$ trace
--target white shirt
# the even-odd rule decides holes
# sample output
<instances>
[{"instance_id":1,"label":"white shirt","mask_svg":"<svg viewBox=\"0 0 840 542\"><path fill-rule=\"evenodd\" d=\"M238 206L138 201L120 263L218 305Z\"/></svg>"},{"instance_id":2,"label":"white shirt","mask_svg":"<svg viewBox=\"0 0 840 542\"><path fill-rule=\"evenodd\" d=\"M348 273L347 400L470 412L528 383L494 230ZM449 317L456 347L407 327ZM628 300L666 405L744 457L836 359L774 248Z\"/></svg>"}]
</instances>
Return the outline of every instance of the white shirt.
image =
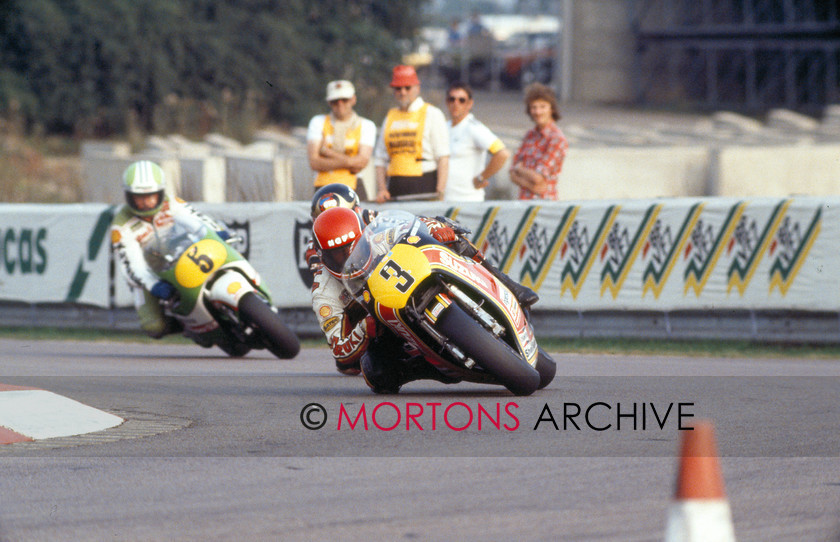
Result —
<instances>
[{"instance_id":1,"label":"white shirt","mask_svg":"<svg viewBox=\"0 0 840 542\"><path fill-rule=\"evenodd\" d=\"M306 139L308 143L315 141L320 142L323 138L324 123L328 115L324 114L313 116L308 126ZM359 116L361 123L361 130L359 146L368 146L373 148L376 142L376 125L370 120ZM345 146L352 146L352 141L346 141Z\"/></svg>"},{"instance_id":2,"label":"white shirt","mask_svg":"<svg viewBox=\"0 0 840 542\"><path fill-rule=\"evenodd\" d=\"M421 166L424 173L437 170L437 160L441 157L450 155L449 139L445 114L441 110L433 105L429 104L426 114L422 139L422 159ZM379 132L374 149L373 156L375 166L386 167L390 160L385 144L384 135L387 120L386 116ZM409 105L408 111L416 111L426 103L419 97Z\"/></svg>"},{"instance_id":3,"label":"white shirt","mask_svg":"<svg viewBox=\"0 0 840 542\"><path fill-rule=\"evenodd\" d=\"M488 151L493 150L497 152L504 147L500 139L470 112L463 120L453 127L451 121L447 121L450 137L450 149L449 174L444 197L444 201L485 201L485 190L474 188L473 179L485 168Z\"/></svg>"}]
</instances>

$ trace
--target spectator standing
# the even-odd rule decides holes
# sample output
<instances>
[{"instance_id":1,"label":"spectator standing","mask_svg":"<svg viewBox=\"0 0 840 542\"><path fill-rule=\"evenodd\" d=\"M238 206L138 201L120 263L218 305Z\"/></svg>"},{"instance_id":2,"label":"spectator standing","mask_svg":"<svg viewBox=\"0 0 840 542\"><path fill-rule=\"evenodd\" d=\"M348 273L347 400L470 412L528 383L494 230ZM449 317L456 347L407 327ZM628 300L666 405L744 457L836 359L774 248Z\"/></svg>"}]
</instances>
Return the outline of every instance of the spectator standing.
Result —
<instances>
[{"instance_id":1,"label":"spectator standing","mask_svg":"<svg viewBox=\"0 0 840 542\"><path fill-rule=\"evenodd\" d=\"M447 32L447 43L450 48L458 48L462 46L462 37L460 29L461 24L459 19L454 18L450 21L450 25Z\"/></svg>"},{"instance_id":2,"label":"spectator standing","mask_svg":"<svg viewBox=\"0 0 840 542\"><path fill-rule=\"evenodd\" d=\"M481 21L481 15L479 11L473 11L472 13L467 31L467 36L472 37L486 35L489 31L483 24Z\"/></svg>"},{"instance_id":3,"label":"spectator standing","mask_svg":"<svg viewBox=\"0 0 840 542\"><path fill-rule=\"evenodd\" d=\"M509 157L509 153L504 144L495 134L473 115L471 111L474 101L471 88L463 83L454 83L447 91L447 105L450 115L448 123L450 138L450 155L449 174L444 197L444 201L485 201L485 189L489 184L489 179L501 169ZM488 151L492 158L487 161Z\"/></svg>"},{"instance_id":4,"label":"spectator standing","mask_svg":"<svg viewBox=\"0 0 840 542\"><path fill-rule=\"evenodd\" d=\"M398 107L390 109L382 125L373 154L376 172L377 192L376 201L381 204L394 198L435 200L442 198L447 183L449 166L449 137L444 113L438 108L425 102L420 96L420 81L413 66L399 65L394 68L390 85L393 90Z\"/></svg>"},{"instance_id":5,"label":"spectator standing","mask_svg":"<svg viewBox=\"0 0 840 542\"><path fill-rule=\"evenodd\" d=\"M357 100L353 84L345 79L329 82L326 91L326 99L331 109L331 113L317 115L310 120L307 133L307 150L310 167L316 173L314 183L315 190L332 183L340 183L346 185L356 192L364 202L368 199L363 182L359 182L358 173L366 167L371 157L376 138L376 127L373 122L358 115L354 110Z\"/></svg>"},{"instance_id":6,"label":"spectator standing","mask_svg":"<svg viewBox=\"0 0 840 542\"><path fill-rule=\"evenodd\" d=\"M526 133L518 150L514 156L510 174L511 181L520 187L519 200L535 199L558 200L557 183L568 148L568 142L556 122L560 117L556 97L550 88L536 82L527 88L525 94L526 112L536 125Z\"/></svg>"}]
</instances>

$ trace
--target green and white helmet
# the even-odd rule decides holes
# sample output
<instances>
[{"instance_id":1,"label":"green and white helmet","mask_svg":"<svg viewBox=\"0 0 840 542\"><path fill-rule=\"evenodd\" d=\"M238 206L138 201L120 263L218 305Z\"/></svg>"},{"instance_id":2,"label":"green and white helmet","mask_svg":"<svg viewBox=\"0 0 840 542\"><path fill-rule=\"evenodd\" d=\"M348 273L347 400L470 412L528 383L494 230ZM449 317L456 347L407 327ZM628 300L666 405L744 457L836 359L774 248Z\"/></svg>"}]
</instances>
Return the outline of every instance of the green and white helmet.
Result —
<instances>
[{"instance_id":1,"label":"green and white helmet","mask_svg":"<svg viewBox=\"0 0 840 542\"><path fill-rule=\"evenodd\" d=\"M127 203L136 216L152 216L158 212L164 203L165 175L159 164L146 160L142 160L133 163L127 167L122 176L126 199ZM153 208L145 210L138 209L133 196L157 194L158 198Z\"/></svg>"}]
</instances>

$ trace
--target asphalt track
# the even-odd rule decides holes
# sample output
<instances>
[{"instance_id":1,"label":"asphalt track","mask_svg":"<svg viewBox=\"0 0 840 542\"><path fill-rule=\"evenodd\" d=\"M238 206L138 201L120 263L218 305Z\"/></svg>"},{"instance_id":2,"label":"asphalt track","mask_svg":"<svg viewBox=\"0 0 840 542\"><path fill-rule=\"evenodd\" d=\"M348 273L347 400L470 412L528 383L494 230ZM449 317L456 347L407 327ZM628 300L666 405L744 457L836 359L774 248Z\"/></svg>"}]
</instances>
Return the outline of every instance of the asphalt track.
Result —
<instances>
[{"instance_id":1,"label":"asphalt track","mask_svg":"<svg viewBox=\"0 0 840 542\"><path fill-rule=\"evenodd\" d=\"M661 540L672 499L681 426L700 418L713 420L736 534L739 540L840 541L840 408L837 400L840 360L692 358L555 353L559 375L548 388L524 399L496 387L468 384L409 383L398 396L372 396L361 379L335 373L326 348L305 348L295 360L281 361L257 352L235 361L214 350L174 345L4 340L0 342L0 383L46 389L126 418L126 424L100 433L0 446L0 540L497 540ZM319 403L326 410L326 424L317 431L303 427L300 413L309 403ZM323 412L311 412L310 421L323 422Z\"/></svg>"}]
</instances>

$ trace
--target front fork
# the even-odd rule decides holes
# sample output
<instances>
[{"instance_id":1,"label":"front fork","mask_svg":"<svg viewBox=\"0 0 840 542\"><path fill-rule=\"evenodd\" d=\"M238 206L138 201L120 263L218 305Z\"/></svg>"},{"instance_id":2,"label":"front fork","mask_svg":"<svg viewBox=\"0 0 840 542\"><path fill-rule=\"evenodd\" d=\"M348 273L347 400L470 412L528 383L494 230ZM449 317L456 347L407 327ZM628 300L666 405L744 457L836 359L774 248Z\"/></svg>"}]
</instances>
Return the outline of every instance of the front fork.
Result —
<instances>
[{"instance_id":1,"label":"front fork","mask_svg":"<svg viewBox=\"0 0 840 542\"><path fill-rule=\"evenodd\" d=\"M245 324L240 317L238 308L242 297L251 291L261 297L265 297L250 281L250 280L235 268L231 268L220 273L209 286L207 293L207 300L234 325L225 326L240 342L250 343L255 331L251 326Z\"/></svg>"},{"instance_id":2,"label":"front fork","mask_svg":"<svg viewBox=\"0 0 840 542\"><path fill-rule=\"evenodd\" d=\"M241 274L237 271L233 270L229 270L218 275L210 287L208 293L209 300L217 305L222 304L236 310L242 297L247 293L255 291L254 286Z\"/></svg>"},{"instance_id":3,"label":"front fork","mask_svg":"<svg viewBox=\"0 0 840 542\"><path fill-rule=\"evenodd\" d=\"M421 309L415 306L411 306L411 312L422 329L445 350L468 369L472 369L476 362L470 358L459 348L450 342L449 338L440 333L435 326L438 318L443 311L456 300L457 304L477 320L487 329L499 338L505 333L505 329L477 303L459 288L451 284L441 283L443 290L435 294L432 300L425 304L425 309Z\"/></svg>"}]
</instances>

